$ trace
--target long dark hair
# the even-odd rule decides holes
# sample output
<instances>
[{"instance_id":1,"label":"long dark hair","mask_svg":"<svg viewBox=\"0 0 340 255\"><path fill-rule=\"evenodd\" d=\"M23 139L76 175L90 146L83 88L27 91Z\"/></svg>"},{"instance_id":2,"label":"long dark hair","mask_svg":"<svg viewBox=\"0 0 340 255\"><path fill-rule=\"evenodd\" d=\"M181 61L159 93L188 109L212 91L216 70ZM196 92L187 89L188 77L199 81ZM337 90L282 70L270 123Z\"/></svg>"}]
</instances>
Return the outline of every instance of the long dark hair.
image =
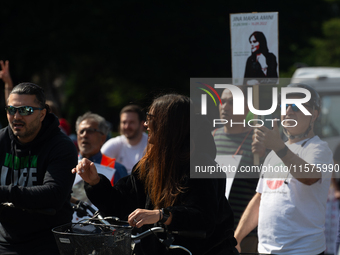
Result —
<instances>
[{"instance_id":1,"label":"long dark hair","mask_svg":"<svg viewBox=\"0 0 340 255\"><path fill-rule=\"evenodd\" d=\"M184 169L189 169L190 161L190 106L191 102L189 98L185 96L174 94L168 94L155 99L150 108L153 116L149 123L151 130L152 140L152 144L148 144L145 155L139 162L137 168L139 172L139 177L144 181L145 187L155 208L159 208L171 206L175 203L178 195L184 191L183 184L183 179L189 174Z\"/></svg>"},{"instance_id":2,"label":"long dark hair","mask_svg":"<svg viewBox=\"0 0 340 255\"><path fill-rule=\"evenodd\" d=\"M249 43L251 37L254 36L255 38L259 43L259 50L251 54L256 54L261 53L265 55L269 52L267 44L267 41L265 36L262 32L258 31L254 31L249 37Z\"/></svg>"}]
</instances>

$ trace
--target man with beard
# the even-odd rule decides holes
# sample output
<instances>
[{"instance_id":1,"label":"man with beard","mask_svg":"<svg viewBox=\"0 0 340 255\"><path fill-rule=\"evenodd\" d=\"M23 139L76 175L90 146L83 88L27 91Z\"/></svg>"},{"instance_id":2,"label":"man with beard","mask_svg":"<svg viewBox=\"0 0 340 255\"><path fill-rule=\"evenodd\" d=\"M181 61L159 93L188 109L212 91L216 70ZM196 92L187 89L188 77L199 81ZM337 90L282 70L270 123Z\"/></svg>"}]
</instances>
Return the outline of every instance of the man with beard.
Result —
<instances>
[{"instance_id":1,"label":"man with beard","mask_svg":"<svg viewBox=\"0 0 340 255\"><path fill-rule=\"evenodd\" d=\"M263 163L261 177L258 183L255 195L248 205L235 232L235 237L239 243L252 229L258 226L258 236L259 240L258 249L259 254L299 254L303 255L316 254L324 254L325 246L325 237L324 230L327 198L330 182L333 161L331 151L327 144L314 134L314 124L320 112L320 98L318 94L312 87L302 84L290 84L286 90L290 105L282 105L281 121L284 133L289 140L285 143L281 140L277 120L273 120L273 129L269 129L263 126L256 129L254 137L254 143L259 143L272 150L268 155ZM308 90L310 94L310 99L307 95Z\"/></svg>"},{"instance_id":2,"label":"man with beard","mask_svg":"<svg viewBox=\"0 0 340 255\"><path fill-rule=\"evenodd\" d=\"M110 139L102 146L101 151L104 154L112 158L116 158L116 161L120 163L126 167L128 174L130 174L133 167L142 157L144 153L147 143L148 137L144 130L144 122L145 118L142 110L139 106L135 105L128 105L121 110L120 115L120 129L121 135Z\"/></svg>"},{"instance_id":3,"label":"man with beard","mask_svg":"<svg viewBox=\"0 0 340 255\"><path fill-rule=\"evenodd\" d=\"M0 130L0 142L1 146L0 161L1 172L0 181L0 203L10 202L16 207L1 207L0 214L0 254L52 254L60 254L51 229L54 227L71 222L73 211L70 203L71 189L75 177L69 172L77 163L77 150L72 142L59 128L58 118L49 112L49 107L46 103L45 95L42 88L32 83L21 83L15 86L8 97L6 109L9 126ZM51 214L40 213L43 212Z\"/></svg>"}]
</instances>

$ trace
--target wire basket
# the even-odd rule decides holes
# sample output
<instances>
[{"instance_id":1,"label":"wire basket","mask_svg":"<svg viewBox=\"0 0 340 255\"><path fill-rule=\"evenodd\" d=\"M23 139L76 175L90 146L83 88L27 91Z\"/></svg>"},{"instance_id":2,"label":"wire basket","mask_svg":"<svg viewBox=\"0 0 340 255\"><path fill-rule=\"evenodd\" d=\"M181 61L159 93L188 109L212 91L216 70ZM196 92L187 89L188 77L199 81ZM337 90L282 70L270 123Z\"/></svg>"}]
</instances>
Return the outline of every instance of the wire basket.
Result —
<instances>
[{"instance_id":1,"label":"wire basket","mask_svg":"<svg viewBox=\"0 0 340 255\"><path fill-rule=\"evenodd\" d=\"M56 227L52 229L61 255L132 255L131 240L131 227L125 226L115 226L113 230L105 226L101 226L81 223L70 223Z\"/></svg>"}]
</instances>

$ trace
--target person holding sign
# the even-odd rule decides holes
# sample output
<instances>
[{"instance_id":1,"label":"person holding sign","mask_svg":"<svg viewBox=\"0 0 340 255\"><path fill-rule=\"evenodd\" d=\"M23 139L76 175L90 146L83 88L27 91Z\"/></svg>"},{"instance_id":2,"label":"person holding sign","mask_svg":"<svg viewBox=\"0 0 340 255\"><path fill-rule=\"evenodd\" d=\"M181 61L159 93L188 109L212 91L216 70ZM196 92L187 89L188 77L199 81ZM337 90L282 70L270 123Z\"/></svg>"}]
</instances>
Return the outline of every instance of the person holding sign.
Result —
<instances>
[{"instance_id":1,"label":"person holding sign","mask_svg":"<svg viewBox=\"0 0 340 255\"><path fill-rule=\"evenodd\" d=\"M246 119L248 111L247 105L245 103L245 114L241 115L233 115L233 95L229 89L224 89L221 96L222 104L219 108L220 114L220 118L228 121L223 127L215 129L213 133L217 151L217 155L231 155L229 156L241 155L241 160L238 167L239 171L241 167L253 165L253 154L257 152L263 161L267 149L262 145L258 143L256 147L252 145L253 141L254 128L249 127L246 123ZM258 181L259 173L255 173L252 177L249 172L242 175L242 173L236 173L234 179L228 178L227 181L232 183L231 189L228 198L231 207L234 213L235 226L237 226L243 212L255 193L255 189ZM241 245L243 252L256 252L257 248L257 237L255 229L243 240ZM245 97L247 96L247 90L246 86L240 86Z\"/></svg>"},{"instance_id":2,"label":"person holding sign","mask_svg":"<svg viewBox=\"0 0 340 255\"><path fill-rule=\"evenodd\" d=\"M280 106L286 108L286 114L281 116L281 120L284 125L284 132L288 139L285 144L281 139L277 121L273 119L273 129L269 129L264 126L257 128L254 135L255 143L263 144L268 148L272 150L268 155L263 163L261 176L259 180L255 195L248 205L235 232L235 237L239 242L253 229L258 225L258 252L262 254L323 254L326 248L324 229L327 197L330 184L331 172L333 164L332 153L326 142L322 141L313 131L314 124L320 112L320 98L318 94L312 87L302 84L291 84L287 87L293 89L287 95L291 102L296 100L297 104L289 104ZM301 100L305 98L307 94L296 92L296 88L308 90L312 96L309 101L301 104ZM301 110L307 110L311 115L304 114Z\"/></svg>"},{"instance_id":3,"label":"person holding sign","mask_svg":"<svg viewBox=\"0 0 340 255\"><path fill-rule=\"evenodd\" d=\"M249 38L249 42L251 46L251 52L252 52L251 56L247 59L245 71L244 78L278 78L277 69L277 61L275 55L268 50L267 41L265 36L261 31L256 31L251 34ZM257 85L251 83L251 80L245 79L248 85Z\"/></svg>"}]
</instances>

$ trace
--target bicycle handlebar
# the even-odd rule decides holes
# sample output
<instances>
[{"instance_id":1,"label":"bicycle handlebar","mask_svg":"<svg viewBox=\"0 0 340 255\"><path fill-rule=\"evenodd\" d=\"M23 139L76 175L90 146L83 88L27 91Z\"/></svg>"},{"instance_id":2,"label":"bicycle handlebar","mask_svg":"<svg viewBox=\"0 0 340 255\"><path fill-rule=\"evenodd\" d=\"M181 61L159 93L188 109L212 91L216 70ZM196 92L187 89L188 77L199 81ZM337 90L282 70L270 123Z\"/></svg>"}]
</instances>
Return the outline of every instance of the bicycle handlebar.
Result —
<instances>
[{"instance_id":1,"label":"bicycle handlebar","mask_svg":"<svg viewBox=\"0 0 340 255\"><path fill-rule=\"evenodd\" d=\"M120 220L118 217L111 217L113 216L103 218L97 211L95 211L93 207L87 203L73 198L72 203L74 203L73 209L77 212L84 214L88 210L94 215L98 218L98 220L106 225L111 225L106 220L113 221L119 225L129 224L127 223L129 222ZM206 238L206 233L203 231L166 231L170 234L177 234L175 235L191 238L198 239L202 239ZM131 236L132 240L138 240L150 235L153 233L166 232L164 228L160 227L154 227L142 233L135 235Z\"/></svg>"},{"instance_id":2,"label":"bicycle handlebar","mask_svg":"<svg viewBox=\"0 0 340 255\"><path fill-rule=\"evenodd\" d=\"M129 223L126 221L121 221L119 218L115 217L105 217L105 218L88 203L80 200L78 200L73 197L71 199L71 203L73 204L72 209L77 213L78 217L90 216L92 220L98 219L96 220L100 221L103 224L107 226L113 227L110 222L106 220L110 220L120 225L125 225ZM89 210L91 213L90 215L88 212Z\"/></svg>"},{"instance_id":3,"label":"bicycle handlebar","mask_svg":"<svg viewBox=\"0 0 340 255\"><path fill-rule=\"evenodd\" d=\"M166 231L164 228L160 227L155 227L136 235L131 235L131 238L133 241L142 239L143 238L152 234L159 233L166 233L170 234L166 240L165 240L158 238L160 242L164 244L169 249L181 249L185 251L189 254L192 255L192 253L186 248L182 246L178 245L171 245L174 240L174 239L171 234L176 234L180 236L188 237L193 238L197 238L201 239L206 237L206 233L202 231L194 231L196 232L190 231Z\"/></svg>"},{"instance_id":4,"label":"bicycle handlebar","mask_svg":"<svg viewBox=\"0 0 340 255\"><path fill-rule=\"evenodd\" d=\"M165 231L164 228L160 227L154 227L152 228L147 230L139 234L135 235L131 235L131 239L134 240L139 240L154 233L161 233Z\"/></svg>"},{"instance_id":5,"label":"bicycle handlebar","mask_svg":"<svg viewBox=\"0 0 340 255\"><path fill-rule=\"evenodd\" d=\"M201 231L170 231L162 227L154 227L136 235L131 235L130 237L132 241L137 241L142 239L150 235L158 233L165 233L167 238L163 239L157 237L158 240L169 249L181 249L185 251L191 255L193 254L186 248L182 246L178 245L173 245L174 239L173 234L185 237L191 238L202 239L206 237L205 232ZM105 226L111 228L109 229L114 229L123 225L127 228L133 228L129 226L127 221L123 221L116 217L107 217L103 218L98 211L90 220L80 224L89 224L97 226ZM112 225L107 221L114 221L120 225ZM85 203L84 206L79 206L86 209L90 204ZM101 222L100 224L93 223L97 220Z\"/></svg>"},{"instance_id":6,"label":"bicycle handlebar","mask_svg":"<svg viewBox=\"0 0 340 255\"><path fill-rule=\"evenodd\" d=\"M88 210L94 215L96 212L96 210L91 206L87 203L79 200L72 200L74 201L70 201L75 204L72 207L72 209L78 213L80 217L82 217L88 215L87 210Z\"/></svg>"}]
</instances>

